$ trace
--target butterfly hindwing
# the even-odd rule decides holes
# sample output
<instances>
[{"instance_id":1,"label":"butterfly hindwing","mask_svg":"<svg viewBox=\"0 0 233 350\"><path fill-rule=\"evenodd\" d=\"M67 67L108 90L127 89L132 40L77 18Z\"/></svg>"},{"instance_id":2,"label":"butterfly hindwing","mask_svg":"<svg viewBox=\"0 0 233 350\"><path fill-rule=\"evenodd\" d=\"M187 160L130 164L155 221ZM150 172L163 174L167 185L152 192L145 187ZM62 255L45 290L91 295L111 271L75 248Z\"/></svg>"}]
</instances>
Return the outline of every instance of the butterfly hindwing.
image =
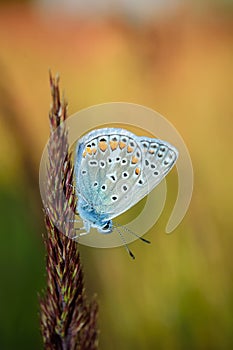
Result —
<instances>
[{"instance_id":1,"label":"butterfly hindwing","mask_svg":"<svg viewBox=\"0 0 233 350\"><path fill-rule=\"evenodd\" d=\"M177 160L178 154L177 150L173 146L166 142L158 139L149 138L145 137L138 137L142 148L143 158L143 171L148 180L148 188L149 192L156 186L157 186L172 168Z\"/></svg>"},{"instance_id":2,"label":"butterfly hindwing","mask_svg":"<svg viewBox=\"0 0 233 350\"><path fill-rule=\"evenodd\" d=\"M170 170L171 170L177 159L178 153L176 149L168 143L164 141L156 139L144 137L135 137L135 140L141 149L142 157L141 172L137 182L131 187L131 195L127 198L122 199L115 208L115 216L110 216L113 218L118 215L119 215L133 206L146 196L149 193L161 182Z\"/></svg>"}]
</instances>

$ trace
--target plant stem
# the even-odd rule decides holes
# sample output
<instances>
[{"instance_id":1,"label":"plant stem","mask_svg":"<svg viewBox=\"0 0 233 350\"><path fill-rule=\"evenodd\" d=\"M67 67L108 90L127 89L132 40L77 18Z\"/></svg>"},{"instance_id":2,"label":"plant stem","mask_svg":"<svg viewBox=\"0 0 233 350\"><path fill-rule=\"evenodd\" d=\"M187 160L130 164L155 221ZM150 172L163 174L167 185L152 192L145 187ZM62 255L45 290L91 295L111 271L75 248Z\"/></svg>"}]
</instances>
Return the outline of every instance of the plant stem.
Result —
<instances>
[{"instance_id":1,"label":"plant stem","mask_svg":"<svg viewBox=\"0 0 233 350\"><path fill-rule=\"evenodd\" d=\"M68 151L69 146L67 136L67 131L64 127L60 129L59 133L53 133L67 118L67 102L60 100L59 83L59 77L53 78L50 73L50 83L52 98L52 102L49 115L51 136L48 147L49 159L49 163L47 169L47 187L49 202L49 211L44 207L45 222L47 233L44 238L45 246L47 253L46 265L47 275L47 286L45 294L40 300L41 330L45 349L58 350L96 350L98 346L97 315L98 309L96 301L88 303L84 292L83 273L80 259L80 255L77 249L78 244L67 237L72 227L70 214L65 224L65 235L54 225L55 219L61 210L65 213L70 213L67 208L75 210L75 199L73 193L72 186L73 168ZM57 170L65 153L64 176L64 188L66 199L65 203L56 191L57 185L62 179Z\"/></svg>"}]
</instances>

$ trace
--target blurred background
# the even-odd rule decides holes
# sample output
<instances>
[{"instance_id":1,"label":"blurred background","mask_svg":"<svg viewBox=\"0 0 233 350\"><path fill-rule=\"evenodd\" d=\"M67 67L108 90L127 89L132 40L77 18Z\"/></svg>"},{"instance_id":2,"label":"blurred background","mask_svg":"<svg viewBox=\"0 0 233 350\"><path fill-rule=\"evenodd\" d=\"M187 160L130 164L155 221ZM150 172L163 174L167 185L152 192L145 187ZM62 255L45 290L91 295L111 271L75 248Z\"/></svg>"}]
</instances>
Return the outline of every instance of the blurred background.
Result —
<instances>
[{"instance_id":1,"label":"blurred background","mask_svg":"<svg viewBox=\"0 0 233 350\"><path fill-rule=\"evenodd\" d=\"M94 104L115 101L124 101L145 105L158 111L172 122L184 139L192 157L195 179L193 198L188 212L181 224L171 236L163 233L175 199L176 187L168 187L171 198L162 217L146 237L152 241L151 247L137 241L130 246L136 256L136 261L131 261L123 248L109 249L95 249L81 246L81 255L84 267L86 288L89 296L97 293L100 306L99 324L100 330L100 349L212 349L233 349L233 267L232 248L233 242L232 187L232 139L233 117L232 99L233 83L233 1L229 0L163 0L109 0L65 0L6 1L0 0L0 219L1 240L0 247L0 349L42 349L39 327L38 293L45 287L45 254L42 237L45 231L38 182L38 171L41 154L49 135L48 114L50 99L48 69L60 73L63 90L69 103L69 114ZM177 177L174 171L167 178L172 183Z\"/></svg>"}]
</instances>

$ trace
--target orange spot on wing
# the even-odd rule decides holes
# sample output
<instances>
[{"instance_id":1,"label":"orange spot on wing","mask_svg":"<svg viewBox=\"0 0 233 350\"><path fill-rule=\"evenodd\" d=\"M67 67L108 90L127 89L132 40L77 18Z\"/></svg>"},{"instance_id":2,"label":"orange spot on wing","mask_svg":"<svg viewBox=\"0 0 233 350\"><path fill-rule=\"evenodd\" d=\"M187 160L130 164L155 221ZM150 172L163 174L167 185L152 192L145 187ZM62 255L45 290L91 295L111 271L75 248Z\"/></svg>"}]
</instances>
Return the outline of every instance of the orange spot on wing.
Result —
<instances>
[{"instance_id":1,"label":"orange spot on wing","mask_svg":"<svg viewBox=\"0 0 233 350\"><path fill-rule=\"evenodd\" d=\"M140 174L140 168L136 168L135 170L135 174L138 175Z\"/></svg>"},{"instance_id":2,"label":"orange spot on wing","mask_svg":"<svg viewBox=\"0 0 233 350\"><path fill-rule=\"evenodd\" d=\"M96 148L86 147L85 151L83 153L83 157L85 157L87 153L90 155L94 154L98 151L97 150Z\"/></svg>"},{"instance_id":3,"label":"orange spot on wing","mask_svg":"<svg viewBox=\"0 0 233 350\"><path fill-rule=\"evenodd\" d=\"M99 147L101 151L105 152L107 148L107 143L104 141L100 141L99 143Z\"/></svg>"},{"instance_id":4,"label":"orange spot on wing","mask_svg":"<svg viewBox=\"0 0 233 350\"><path fill-rule=\"evenodd\" d=\"M133 164L139 163L138 162L138 158L134 156L133 155L131 162Z\"/></svg>"},{"instance_id":5,"label":"orange spot on wing","mask_svg":"<svg viewBox=\"0 0 233 350\"><path fill-rule=\"evenodd\" d=\"M149 150L150 155L151 154L153 154L156 153L152 150Z\"/></svg>"},{"instance_id":6,"label":"orange spot on wing","mask_svg":"<svg viewBox=\"0 0 233 350\"><path fill-rule=\"evenodd\" d=\"M120 141L119 145L120 149L122 149L126 147L126 143L125 143L121 141Z\"/></svg>"},{"instance_id":7,"label":"orange spot on wing","mask_svg":"<svg viewBox=\"0 0 233 350\"><path fill-rule=\"evenodd\" d=\"M134 152L133 151L133 148L129 146L127 148L127 152L130 153Z\"/></svg>"},{"instance_id":8,"label":"orange spot on wing","mask_svg":"<svg viewBox=\"0 0 233 350\"><path fill-rule=\"evenodd\" d=\"M118 142L116 141L110 141L110 146L112 151L116 149L118 145Z\"/></svg>"}]
</instances>

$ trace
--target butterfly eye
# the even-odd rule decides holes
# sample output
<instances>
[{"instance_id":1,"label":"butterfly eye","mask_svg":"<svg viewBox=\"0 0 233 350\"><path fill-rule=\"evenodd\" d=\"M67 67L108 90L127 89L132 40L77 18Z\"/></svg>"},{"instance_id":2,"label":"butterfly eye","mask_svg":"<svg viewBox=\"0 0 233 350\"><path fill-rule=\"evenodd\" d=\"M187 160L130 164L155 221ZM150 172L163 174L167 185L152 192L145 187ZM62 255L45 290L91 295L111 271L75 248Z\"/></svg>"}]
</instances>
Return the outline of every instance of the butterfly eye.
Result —
<instances>
[{"instance_id":1,"label":"butterfly eye","mask_svg":"<svg viewBox=\"0 0 233 350\"><path fill-rule=\"evenodd\" d=\"M111 221L108 221L105 225L101 227L101 230L107 232L111 232L112 230L112 228Z\"/></svg>"}]
</instances>

